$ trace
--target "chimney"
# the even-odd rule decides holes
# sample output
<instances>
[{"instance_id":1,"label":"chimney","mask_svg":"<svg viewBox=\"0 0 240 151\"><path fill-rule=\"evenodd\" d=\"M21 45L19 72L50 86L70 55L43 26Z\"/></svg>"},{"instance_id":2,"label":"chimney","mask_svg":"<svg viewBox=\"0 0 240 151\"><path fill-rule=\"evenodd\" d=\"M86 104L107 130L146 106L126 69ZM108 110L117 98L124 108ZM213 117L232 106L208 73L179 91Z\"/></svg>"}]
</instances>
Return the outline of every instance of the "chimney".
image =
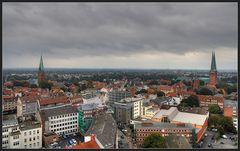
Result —
<instances>
[{"instance_id":1,"label":"chimney","mask_svg":"<svg viewBox=\"0 0 240 151\"><path fill-rule=\"evenodd\" d=\"M91 141L95 141L95 135L93 134L91 134Z\"/></svg>"}]
</instances>

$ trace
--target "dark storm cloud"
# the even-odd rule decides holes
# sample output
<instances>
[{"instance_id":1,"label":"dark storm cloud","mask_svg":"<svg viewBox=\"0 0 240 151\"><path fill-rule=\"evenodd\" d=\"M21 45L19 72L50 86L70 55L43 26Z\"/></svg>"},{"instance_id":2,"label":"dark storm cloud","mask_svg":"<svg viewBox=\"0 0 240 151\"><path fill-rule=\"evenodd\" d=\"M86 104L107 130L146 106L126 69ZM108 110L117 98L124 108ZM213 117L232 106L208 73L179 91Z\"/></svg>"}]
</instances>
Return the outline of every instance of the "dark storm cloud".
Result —
<instances>
[{"instance_id":1,"label":"dark storm cloud","mask_svg":"<svg viewBox=\"0 0 240 151\"><path fill-rule=\"evenodd\" d=\"M230 48L237 48L237 3L137 3L122 3L118 4L108 3L31 3L3 3L3 44L4 56L18 56L21 54L27 54L31 56L39 55L42 51L46 56L58 58L93 56L119 55L126 56L137 53L153 51L166 52L181 54L191 51L207 51L223 47Z\"/></svg>"}]
</instances>

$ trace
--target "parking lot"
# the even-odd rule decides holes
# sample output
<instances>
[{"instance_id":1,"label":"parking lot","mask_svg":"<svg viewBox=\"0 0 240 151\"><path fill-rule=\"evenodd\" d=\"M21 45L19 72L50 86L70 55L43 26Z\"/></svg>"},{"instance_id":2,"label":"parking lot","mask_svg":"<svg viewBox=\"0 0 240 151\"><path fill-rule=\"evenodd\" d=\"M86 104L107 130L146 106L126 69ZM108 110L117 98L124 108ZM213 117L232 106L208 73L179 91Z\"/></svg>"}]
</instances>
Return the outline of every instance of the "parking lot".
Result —
<instances>
[{"instance_id":1,"label":"parking lot","mask_svg":"<svg viewBox=\"0 0 240 151\"><path fill-rule=\"evenodd\" d=\"M74 139L77 141L75 142L82 141L83 141L83 138L81 136L77 135L73 136L75 135L71 135L64 138L62 136L60 140L61 141L55 142L51 145L50 144L50 148L56 148L60 149L61 148L65 148L65 146L71 146L75 144L72 144L74 143L70 144L70 140Z\"/></svg>"},{"instance_id":2,"label":"parking lot","mask_svg":"<svg viewBox=\"0 0 240 151\"><path fill-rule=\"evenodd\" d=\"M232 134L225 134L227 137L227 139L221 138L217 141L214 143L213 144L213 148L220 149L235 149L239 146L235 143L237 143L237 140L236 135Z\"/></svg>"},{"instance_id":3,"label":"parking lot","mask_svg":"<svg viewBox=\"0 0 240 151\"><path fill-rule=\"evenodd\" d=\"M216 140L217 132L213 132L213 131L206 130L205 134L207 135L205 136L204 136L203 140L197 145L199 145L198 148L203 148L207 149L208 147L208 149L213 148L218 149L222 148L220 149L228 149L237 148L236 141L237 143L237 139L236 136L238 135L231 134L229 133L225 134L227 137L227 139L221 138L218 140Z\"/></svg>"}]
</instances>

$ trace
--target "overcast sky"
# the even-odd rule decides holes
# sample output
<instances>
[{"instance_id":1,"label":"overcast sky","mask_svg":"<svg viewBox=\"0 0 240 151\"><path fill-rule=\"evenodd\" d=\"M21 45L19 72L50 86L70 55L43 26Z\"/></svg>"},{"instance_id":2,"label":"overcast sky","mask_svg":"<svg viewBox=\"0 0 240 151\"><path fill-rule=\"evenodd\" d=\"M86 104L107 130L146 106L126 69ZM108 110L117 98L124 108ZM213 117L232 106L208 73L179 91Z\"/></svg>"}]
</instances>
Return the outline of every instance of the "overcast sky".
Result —
<instances>
[{"instance_id":1,"label":"overcast sky","mask_svg":"<svg viewBox=\"0 0 240 151\"><path fill-rule=\"evenodd\" d=\"M3 68L14 68L31 67L38 68L41 54L42 52L45 67L92 68L138 68L161 69L210 69L212 51L216 51L216 57L217 69L232 69L237 70L237 3L3 3Z\"/></svg>"}]
</instances>

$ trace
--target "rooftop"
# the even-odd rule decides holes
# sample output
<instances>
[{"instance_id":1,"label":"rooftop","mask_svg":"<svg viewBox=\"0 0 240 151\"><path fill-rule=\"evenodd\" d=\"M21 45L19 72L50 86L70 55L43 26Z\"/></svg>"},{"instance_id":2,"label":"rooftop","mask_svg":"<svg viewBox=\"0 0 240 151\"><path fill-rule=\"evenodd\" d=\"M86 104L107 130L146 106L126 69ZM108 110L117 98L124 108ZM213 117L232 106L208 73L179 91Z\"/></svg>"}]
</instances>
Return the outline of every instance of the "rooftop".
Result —
<instances>
[{"instance_id":1,"label":"rooftop","mask_svg":"<svg viewBox=\"0 0 240 151\"><path fill-rule=\"evenodd\" d=\"M76 107L69 105L61 105L63 106L58 106L46 109L42 109L41 112L41 117L46 121L48 121L48 117L67 114L74 113L76 113L77 112Z\"/></svg>"},{"instance_id":2,"label":"rooftop","mask_svg":"<svg viewBox=\"0 0 240 151\"><path fill-rule=\"evenodd\" d=\"M50 98L44 99L40 99L40 101L39 101L41 106L50 104L61 103L67 103L68 102L68 98L66 97L58 97L56 98Z\"/></svg>"},{"instance_id":3,"label":"rooftop","mask_svg":"<svg viewBox=\"0 0 240 151\"><path fill-rule=\"evenodd\" d=\"M191 129L193 128L191 124L185 123L187 124L177 124L171 123L159 122L155 122L150 120L146 120L141 123L137 123L136 121L135 126L137 128L145 128L143 127L150 128L148 127L155 128L187 128Z\"/></svg>"},{"instance_id":4,"label":"rooftop","mask_svg":"<svg viewBox=\"0 0 240 151\"><path fill-rule=\"evenodd\" d=\"M238 102L237 101L229 100L224 100L224 106L229 106L238 107Z\"/></svg>"},{"instance_id":5,"label":"rooftop","mask_svg":"<svg viewBox=\"0 0 240 151\"><path fill-rule=\"evenodd\" d=\"M27 130L31 129L40 128L41 127L41 123L39 121L35 120L26 120L24 121L19 123L20 126L18 127L22 130Z\"/></svg>"},{"instance_id":6,"label":"rooftop","mask_svg":"<svg viewBox=\"0 0 240 151\"><path fill-rule=\"evenodd\" d=\"M167 110L163 109L162 109L152 118L161 118L163 116L168 116L169 120L171 121L175 121L184 123L188 123L200 125L203 125L205 121L208 117L208 114L203 114L205 115L192 113L183 112L179 112L177 108L175 107L171 107L171 108Z\"/></svg>"},{"instance_id":7,"label":"rooftop","mask_svg":"<svg viewBox=\"0 0 240 151\"><path fill-rule=\"evenodd\" d=\"M28 103L37 102L38 99L39 101L39 96L23 96L25 97L21 97L20 100L24 103Z\"/></svg>"},{"instance_id":8,"label":"rooftop","mask_svg":"<svg viewBox=\"0 0 240 151\"><path fill-rule=\"evenodd\" d=\"M2 126L11 126L18 125L17 116L15 114L12 114L8 115L3 115L2 118Z\"/></svg>"},{"instance_id":9,"label":"rooftop","mask_svg":"<svg viewBox=\"0 0 240 151\"><path fill-rule=\"evenodd\" d=\"M115 141L117 126L117 125L111 114L103 113L94 117L93 120L92 124L87 132L86 136L87 135L94 134L98 139L102 145L106 148L110 148L114 145Z\"/></svg>"}]
</instances>

